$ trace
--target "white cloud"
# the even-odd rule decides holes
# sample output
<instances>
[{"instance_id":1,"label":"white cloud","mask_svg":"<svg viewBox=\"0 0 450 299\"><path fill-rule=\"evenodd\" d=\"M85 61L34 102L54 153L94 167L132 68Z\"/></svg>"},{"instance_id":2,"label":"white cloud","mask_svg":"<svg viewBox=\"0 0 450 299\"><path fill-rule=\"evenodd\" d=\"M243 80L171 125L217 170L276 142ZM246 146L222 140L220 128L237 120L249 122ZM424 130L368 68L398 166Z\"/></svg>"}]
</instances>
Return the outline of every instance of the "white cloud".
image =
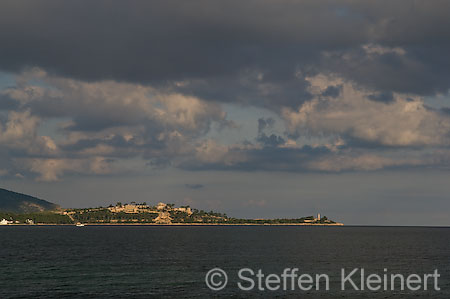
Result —
<instances>
[{"instance_id":1,"label":"white cloud","mask_svg":"<svg viewBox=\"0 0 450 299\"><path fill-rule=\"evenodd\" d=\"M40 121L38 117L31 115L30 110L25 111L12 111L8 113L8 119L4 125L0 124L0 145L13 150L21 150L26 152L29 154L55 154L58 150L56 143L49 136L38 136L37 131Z\"/></svg>"},{"instance_id":2,"label":"white cloud","mask_svg":"<svg viewBox=\"0 0 450 299\"><path fill-rule=\"evenodd\" d=\"M36 174L41 181L55 181L67 174L108 175L131 170L124 165L131 159L151 160L151 165L168 165L189 169L223 169L299 171L320 171L335 172L351 170L363 170L368 171L392 167L435 165L441 163L448 165L447 153L440 153L438 162L425 154L408 151L409 147L436 147L449 145L450 122L447 115L426 107L422 98L403 94L393 94L392 101L381 102L368 99L375 93L336 76L322 74L308 78L313 99L306 102L297 109L283 107L282 112L289 133L315 137L308 143L308 139L281 138L286 142L266 148L263 143L252 143L225 145L211 139L202 139L214 122L221 124L227 122L225 113L217 103L210 103L197 98L141 85L108 81L88 83L71 79L53 77L40 70L33 70L18 77L17 86L2 91L3 96L16 100L20 105L17 111L10 111L0 126L0 149L10 149L11 161L7 167L0 165L9 173ZM40 135L40 125L52 118L61 118L59 138ZM378 151L350 147L355 139L377 145L382 149ZM338 87L339 93L327 96L328 87ZM391 147L405 148L401 153L385 149ZM22 154L15 155L17 148Z\"/></svg>"},{"instance_id":3,"label":"white cloud","mask_svg":"<svg viewBox=\"0 0 450 299\"><path fill-rule=\"evenodd\" d=\"M203 101L198 98L142 85L111 81L87 82L51 76L41 69L32 69L17 76L16 86L2 90L1 95L17 102L19 106L18 110L9 112L8 120L4 125L0 125L0 147L19 148L26 150L28 157L16 158L27 160L28 170L39 174L42 180L55 180L65 173L74 172L100 174L109 173L105 163L101 162L109 158L143 157L147 159L158 158L169 158L192 153L195 147L196 139L205 135L213 122L226 124L226 114L219 104ZM48 136L39 136L39 125L50 119L62 119L59 125L62 136L57 142Z\"/></svg>"},{"instance_id":4,"label":"white cloud","mask_svg":"<svg viewBox=\"0 0 450 299\"><path fill-rule=\"evenodd\" d=\"M112 81L87 82L64 78L50 76L40 69L33 69L18 76L17 81L17 86L3 90L1 94L19 102L21 106L31 109L32 113L45 117L67 117L72 118L72 125L77 126L79 130L95 130L128 125L133 126L146 121L154 121L171 129L177 128L181 133L197 135L208 129L210 121L223 121L226 116L218 104L199 100L200 99L142 85Z\"/></svg>"},{"instance_id":5,"label":"white cloud","mask_svg":"<svg viewBox=\"0 0 450 299\"><path fill-rule=\"evenodd\" d=\"M87 159L65 159L61 158L51 159L43 159L39 158L33 159L26 159L21 162L28 167L30 171L39 175L38 180L43 181L57 181L64 173L89 174L103 175L110 174L115 172L110 162L106 159L102 157L94 157Z\"/></svg>"},{"instance_id":6,"label":"white cloud","mask_svg":"<svg viewBox=\"0 0 450 299\"><path fill-rule=\"evenodd\" d=\"M221 164L225 166L231 166L237 164L237 163L246 161L245 150L250 148L243 146L236 145L230 146L226 146L219 144L213 140L206 140L196 147L195 156L198 162L202 164L212 164L216 163Z\"/></svg>"},{"instance_id":7,"label":"white cloud","mask_svg":"<svg viewBox=\"0 0 450 299\"><path fill-rule=\"evenodd\" d=\"M427 107L421 98L402 94L395 94L392 102L388 103L373 101L368 98L373 92L359 88L352 83L336 78L319 75L308 79L312 85L310 91L316 96L310 101L306 102L297 110L284 108L282 114L287 123L288 129L291 133L303 134L317 136L327 136L334 135L353 138L386 146L410 146L449 145L450 121L449 117ZM336 98L320 96L322 92L329 86L337 86L342 86L340 95Z\"/></svg>"}]
</instances>

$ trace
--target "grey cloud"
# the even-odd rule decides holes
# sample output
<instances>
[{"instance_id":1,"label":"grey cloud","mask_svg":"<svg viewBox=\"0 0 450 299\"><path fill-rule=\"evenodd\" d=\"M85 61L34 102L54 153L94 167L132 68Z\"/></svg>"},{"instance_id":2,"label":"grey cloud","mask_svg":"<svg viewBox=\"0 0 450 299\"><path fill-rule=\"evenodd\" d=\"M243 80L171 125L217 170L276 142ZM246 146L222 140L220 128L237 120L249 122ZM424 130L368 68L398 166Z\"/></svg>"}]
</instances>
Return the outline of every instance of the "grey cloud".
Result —
<instances>
[{"instance_id":1,"label":"grey cloud","mask_svg":"<svg viewBox=\"0 0 450 299\"><path fill-rule=\"evenodd\" d=\"M423 169L428 167L448 169L450 160L450 152L446 150L441 150L431 153L426 150L411 150L399 148L387 148L379 149L343 147L330 144L316 146L288 147L279 146L254 147L238 146L230 147L220 155L213 158L202 159L202 156L190 157L177 164L177 167L188 170L195 171L215 170L226 171L276 171L306 173L336 173L358 171L375 171L384 169L399 170Z\"/></svg>"},{"instance_id":2,"label":"grey cloud","mask_svg":"<svg viewBox=\"0 0 450 299\"><path fill-rule=\"evenodd\" d=\"M256 140L264 146L269 147L275 147L283 144L286 142L284 138L280 136L274 135L276 134L270 134L272 135L268 136L264 133L260 133L257 138Z\"/></svg>"},{"instance_id":3,"label":"grey cloud","mask_svg":"<svg viewBox=\"0 0 450 299\"><path fill-rule=\"evenodd\" d=\"M275 120L272 118L259 118L258 121L258 133L259 133L263 132L266 128L270 128L269 129L273 127L275 123Z\"/></svg>"},{"instance_id":4,"label":"grey cloud","mask_svg":"<svg viewBox=\"0 0 450 299\"><path fill-rule=\"evenodd\" d=\"M326 147L316 147L306 146L299 148L291 148L273 147L272 146L260 148L231 148L227 150L226 154L215 160L187 159L178 164L178 167L189 170L227 170L250 171L258 171L262 170L267 171L312 171L306 168L306 164L310 159L320 157L330 153L330 150Z\"/></svg>"},{"instance_id":5,"label":"grey cloud","mask_svg":"<svg viewBox=\"0 0 450 299\"><path fill-rule=\"evenodd\" d=\"M159 1L146 2L134 1L123 3L72 1L63 4L55 1L2 3L1 26L6 31L0 32L4 42L0 55L9 58L1 61L3 68L16 71L25 66L36 66L55 71L63 75L91 80L112 79L145 82L156 80L172 80L234 74L244 67L260 66L264 69L269 66L275 70L283 70L285 65L292 65L291 61L279 58L293 56L297 52L313 56L314 50L304 46L305 42L333 47L336 42L329 39L329 33L323 31L313 32L304 22L318 23L314 15L320 15L333 25L331 31L350 43L362 35L352 24L339 16L331 9L315 5L303 5L285 1L200 1L191 3Z\"/></svg>"},{"instance_id":6,"label":"grey cloud","mask_svg":"<svg viewBox=\"0 0 450 299\"><path fill-rule=\"evenodd\" d=\"M341 92L342 86L329 86L323 93L322 91L322 96L327 96L335 98L339 96L340 92Z\"/></svg>"},{"instance_id":7,"label":"grey cloud","mask_svg":"<svg viewBox=\"0 0 450 299\"><path fill-rule=\"evenodd\" d=\"M38 69L33 69L18 76L18 85L2 90L2 95L14 100L22 110L29 110L43 118L58 117L66 117L72 120L63 128L68 131L100 131L108 128L126 126L140 126L162 129L173 129L175 125L179 131L185 134L194 135L203 134L208 131L210 123L216 120L226 122L224 114L219 106L213 103L205 103L198 99L147 86L109 81L90 83L76 80L50 76L45 71Z\"/></svg>"},{"instance_id":8,"label":"grey cloud","mask_svg":"<svg viewBox=\"0 0 450 299\"><path fill-rule=\"evenodd\" d=\"M415 49L408 49L405 45L406 54L400 55L393 53L380 54L369 58L365 52L359 49L351 50L344 50L336 51L324 58L322 64L322 69L339 74L362 85L375 90L417 94L421 95L434 94L440 92L447 92L450 86L446 83L450 78L450 72L441 67L450 64L450 60L442 56L444 52L449 51L450 47L444 46L440 50L432 49L423 50L424 56L417 56L410 52ZM442 58L439 62L431 57L436 55ZM424 43L423 48L429 48Z\"/></svg>"},{"instance_id":9,"label":"grey cloud","mask_svg":"<svg viewBox=\"0 0 450 299\"><path fill-rule=\"evenodd\" d=\"M444 114L447 115L449 115L450 117L450 108L446 107L444 107L439 110L439 111Z\"/></svg>"},{"instance_id":10,"label":"grey cloud","mask_svg":"<svg viewBox=\"0 0 450 299\"><path fill-rule=\"evenodd\" d=\"M17 103L17 109L7 110L0 114L0 149L7 151L7 156L21 165L21 169L28 173L38 173L40 179L52 181L67 173L100 174L116 173L112 166L115 159L143 159L149 161L151 167L156 168L166 165L174 158L192 153L196 141L208 132L213 122L225 127L230 123L219 105L199 99L146 86L109 81L90 83L76 80L50 76L40 69L34 69L18 75L16 86L4 89L1 93ZM39 125L53 118L58 118L59 134L63 137L56 141L50 136L41 136Z\"/></svg>"},{"instance_id":11,"label":"grey cloud","mask_svg":"<svg viewBox=\"0 0 450 299\"><path fill-rule=\"evenodd\" d=\"M377 90L429 94L448 90L450 78L450 59L446 53L450 52L450 21L446 12L450 9L448 1L322 1L290 1L286 0L242 1L197 0L192 2L174 1L129 1L125 2L57 1L3 1L0 6L0 69L17 72L26 67L38 66L56 74L90 81L109 79L123 81L158 84L207 99L244 102L276 109L280 106L296 107L309 98L303 77L320 72L335 72ZM377 52L370 54L360 48L367 44L376 44L389 48L401 48L405 53L401 55L395 52ZM257 80L244 79L249 72L260 72L265 75ZM190 82L182 86L177 83L186 80ZM351 63L342 58L351 56Z\"/></svg>"},{"instance_id":12,"label":"grey cloud","mask_svg":"<svg viewBox=\"0 0 450 299\"><path fill-rule=\"evenodd\" d=\"M186 188L196 190L204 188L204 185L200 184L185 184L185 186Z\"/></svg>"},{"instance_id":13,"label":"grey cloud","mask_svg":"<svg viewBox=\"0 0 450 299\"><path fill-rule=\"evenodd\" d=\"M171 83L167 83L164 87L185 94L196 96L206 100L244 104L245 105L262 106L277 111L284 106L295 108L311 98L311 95L307 92L308 84L304 77L315 72L297 73L293 63L282 70L273 71L269 67L265 69L258 68L241 70L235 75L214 77L214 75L204 79L185 80L180 84L179 82Z\"/></svg>"},{"instance_id":14,"label":"grey cloud","mask_svg":"<svg viewBox=\"0 0 450 299\"><path fill-rule=\"evenodd\" d=\"M450 86L450 22L447 12L450 8L449 1L299 1L281 0L219 1L213 0L131 2L83 1L3 1L0 5L0 69L18 75L17 85L0 91L0 151L10 158L31 159L19 169L40 174L45 180L53 180L67 172L107 174L112 163L109 159L142 158L154 169L171 165L189 169L281 170L292 171L359 169L377 169L381 167L400 167L389 157L372 155L371 148L401 148L444 147L450 145L450 123L446 110L431 111L419 95L446 94ZM196 151L213 124L227 125L227 118L220 106L224 102L263 107L278 113L287 123L287 135L283 137L268 131L273 125L273 119L258 119L257 144L243 144L228 148L218 145L206 151L206 158ZM297 147L288 137L341 137L346 144L331 148L324 146ZM54 118L65 119L59 132L64 138L54 141L51 137L39 136L39 122ZM321 75L340 78L340 82L314 86L310 79ZM8 129L8 122L11 128L17 124L21 130ZM408 165L419 165L415 158ZM352 152L353 147L364 152ZM332 152L347 150L343 154Z\"/></svg>"},{"instance_id":15,"label":"grey cloud","mask_svg":"<svg viewBox=\"0 0 450 299\"><path fill-rule=\"evenodd\" d=\"M87 149L94 148L99 145L104 145L113 147L115 150L114 155L118 155L121 149L131 148L138 149L138 146L133 140L127 141L123 136L118 135L108 138L101 138L93 139L95 138L87 139L89 138L84 139L80 139L75 142L61 145L61 149L68 153L75 154Z\"/></svg>"},{"instance_id":16,"label":"grey cloud","mask_svg":"<svg viewBox=\"0 0 450 299\"><path fill-rule=\"evenodd\" d=\"M0 93L0 111L2 110L6 110L6 111L10 110L14 110L18 108L19 108L19 104L17 101L6 95L2 95L1 91Z\"/></svg>"},{"instance_id":17,"label":"grey cloud","mask_svg":"<svg viewBox=\"0 0 450 299\"><path fill-rule=\"evenodd\" d=\"M373 94L368 96L368 97L370 100L382 102L387 103L394 101L394 97L392 92L380 92L382 93Z\"/></svg>"}]
</instances>

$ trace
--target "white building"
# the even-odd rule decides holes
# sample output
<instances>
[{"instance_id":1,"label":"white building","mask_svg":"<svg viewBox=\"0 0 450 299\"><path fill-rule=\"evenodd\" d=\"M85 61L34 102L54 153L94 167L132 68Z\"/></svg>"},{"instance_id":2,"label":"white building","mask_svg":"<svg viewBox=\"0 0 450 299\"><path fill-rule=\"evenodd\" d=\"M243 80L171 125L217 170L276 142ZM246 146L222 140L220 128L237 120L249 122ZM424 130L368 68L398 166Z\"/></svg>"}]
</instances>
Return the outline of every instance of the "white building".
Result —
<instances>
[{"instance_id":1,"label":"white building","mask_svg":"<svg viewBox=\"0 0 450 299\"><path fill-rule=\"evenodd\" d=\"M162 210L166 208L167 204L161 202L157 204L156 209L158 210Z\"/></svg>"},{"instance_id":2,"label":"white building","mask_svg":"<svg viewBox=\"0 0 450 299\"><path fill-rule=\"evenodd\" d=\"M169 213L167 212L160 212L157 218L154 219L155 223L160 224L171 224L173 219L171 218Z\"/></svg>"},{"instance_id":3,"label":"white building","mask_svg":"<svg viewBox=\"0 0 450 299\"><path fill-rule=\"evenodd\" d=\"M7 225L13 223L12 221L9 221L5 219L3 219L0 221L0 225Z\"/></svg>"}]
</instances>

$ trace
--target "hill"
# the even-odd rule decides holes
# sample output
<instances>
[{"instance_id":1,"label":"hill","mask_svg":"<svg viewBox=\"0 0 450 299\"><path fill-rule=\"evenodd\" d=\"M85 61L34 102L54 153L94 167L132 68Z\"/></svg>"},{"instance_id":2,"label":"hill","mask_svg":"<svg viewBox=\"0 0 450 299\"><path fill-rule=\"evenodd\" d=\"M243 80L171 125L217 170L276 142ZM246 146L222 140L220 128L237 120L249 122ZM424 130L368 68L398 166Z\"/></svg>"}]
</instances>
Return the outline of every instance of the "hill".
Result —
<instances>
[{"instance_id":1,"label":"hill","mask_svg":"<svg viewBox=\"0 0 450 299\"><path fill-rule=\"evenodd\" d=\"M0 211L18 213L29 213L47 211L59 209L60 207L57 205L41 199L27 195L3 189L0 188Z\"/></svg>"}]
</instances>

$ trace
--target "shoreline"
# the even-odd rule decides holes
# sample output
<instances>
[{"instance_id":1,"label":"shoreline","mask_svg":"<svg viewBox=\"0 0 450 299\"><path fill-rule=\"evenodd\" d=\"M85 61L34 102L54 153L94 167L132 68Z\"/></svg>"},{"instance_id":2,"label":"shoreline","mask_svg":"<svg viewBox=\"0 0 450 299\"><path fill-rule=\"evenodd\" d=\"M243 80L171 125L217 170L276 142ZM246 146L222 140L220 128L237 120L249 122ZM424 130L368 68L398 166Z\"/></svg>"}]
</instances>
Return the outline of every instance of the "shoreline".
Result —
<instances>
[{"instance_id":1,"label":"shoreline","mask_svg":"<svg viewBox=\"0 0 450 299\"><path fill-rule=\"evenodd\" d=\"M245 223L238 224L216 223L171 223L167 224L147 223L82 223L86 226L344 226L344 223L322 224L296 223L267 224ZM45 223L29 224L20 223L18 224L13 224L1 225L0 227L5 226L76 226L76 224L43 224Z\"/></svg>"}]
</instances>

